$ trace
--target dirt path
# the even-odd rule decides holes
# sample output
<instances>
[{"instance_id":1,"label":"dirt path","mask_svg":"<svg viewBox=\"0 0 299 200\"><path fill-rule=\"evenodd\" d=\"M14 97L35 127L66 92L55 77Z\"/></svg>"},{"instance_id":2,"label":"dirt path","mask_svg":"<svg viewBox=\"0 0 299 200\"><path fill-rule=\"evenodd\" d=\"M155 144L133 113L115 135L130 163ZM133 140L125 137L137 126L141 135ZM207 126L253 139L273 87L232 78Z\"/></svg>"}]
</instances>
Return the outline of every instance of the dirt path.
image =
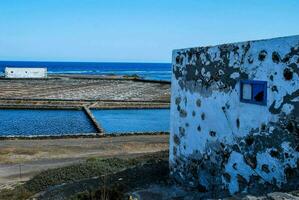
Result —
<instances>
[{"instance_id":1,"label":"dirt path","mask_svg":"<svg viewBox=\"0 0 299 200\"><path fill-rule=\"evenodd\" d=\"M73 163L80 162L93 157L128 157L151 152L155 152L168 149L168 135L139 135L137 136L125 136L101 138L73 138L64 139L22 140L4 140L0 141L0 189L14 184L18 182L27 180L39 171L60 166L68 165Z\"/></svg>"}]
</instances>

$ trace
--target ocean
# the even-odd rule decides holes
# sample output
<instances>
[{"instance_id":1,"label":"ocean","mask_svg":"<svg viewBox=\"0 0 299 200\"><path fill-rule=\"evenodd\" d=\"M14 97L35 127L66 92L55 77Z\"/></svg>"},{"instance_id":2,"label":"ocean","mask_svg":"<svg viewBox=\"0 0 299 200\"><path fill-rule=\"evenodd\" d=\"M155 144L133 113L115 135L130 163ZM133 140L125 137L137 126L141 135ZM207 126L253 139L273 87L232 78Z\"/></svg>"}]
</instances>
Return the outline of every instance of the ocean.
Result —
<instances>
[{"instance_id":1,"label":"ocean","mask_svg":"<svg viewBox=\"0 0 299 200\"><path fill-rule=\"evenodd\" d=\"M135 74L145 79L152 80L162 80L171 81L171 63L132 63L110 62L41 62L19 61L0 61L0 75L4 75L3 74L5 67L46 67L49 74L72 74L105 75L133 75Z\"/></svg>"}]
</instances>

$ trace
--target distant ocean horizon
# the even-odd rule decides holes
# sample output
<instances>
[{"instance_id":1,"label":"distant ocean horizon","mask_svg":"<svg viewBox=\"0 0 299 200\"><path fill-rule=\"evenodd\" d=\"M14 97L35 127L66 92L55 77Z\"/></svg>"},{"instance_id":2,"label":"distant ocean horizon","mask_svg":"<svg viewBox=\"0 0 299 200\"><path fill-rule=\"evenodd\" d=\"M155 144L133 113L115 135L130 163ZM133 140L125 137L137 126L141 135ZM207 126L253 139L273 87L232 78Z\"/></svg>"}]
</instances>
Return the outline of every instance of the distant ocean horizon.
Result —
<instances>
[{"instance_id":1,"label":"distant ocean horizon","mask_svg":"<svg viewBox=\"0 0 299 200\"><path fill-rule=\"evenodd\" d=\"M148 63L110 62L59 62L27 61L0 61L0 75L3 75L5 67L43 67L47 68L49 74L77 74L100 75L122 75L120 76L129 75L137 75L144 79L153 80L162 80L171 81L171 63Z\"/></svg>"}]
</instances>

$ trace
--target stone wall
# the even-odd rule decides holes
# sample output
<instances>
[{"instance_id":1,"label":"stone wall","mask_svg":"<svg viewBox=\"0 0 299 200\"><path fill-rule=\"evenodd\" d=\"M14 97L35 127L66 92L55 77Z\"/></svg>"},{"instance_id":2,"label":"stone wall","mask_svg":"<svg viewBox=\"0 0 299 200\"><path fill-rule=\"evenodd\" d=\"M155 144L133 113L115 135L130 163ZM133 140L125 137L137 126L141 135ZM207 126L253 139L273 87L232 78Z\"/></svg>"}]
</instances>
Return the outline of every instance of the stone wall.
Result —
<instances>
[{"instance_id":1,"label":"stone wall","mask_svg":"<svg viewBox=\"0 0 299 200\"><path fill-rule=\"evenodd\" d=\"M295 189L299 184L299 69L299 35L273 39L195 48L177 50L173 50L173 65L171 111L170 164L171 174L178 182L201 191L225 194L233 194L243 192L256 193L282 189ZM240 80L252 80L267 81L267 100L266 105L260 105L240 102Z\"/></svg>"}]
</instances>

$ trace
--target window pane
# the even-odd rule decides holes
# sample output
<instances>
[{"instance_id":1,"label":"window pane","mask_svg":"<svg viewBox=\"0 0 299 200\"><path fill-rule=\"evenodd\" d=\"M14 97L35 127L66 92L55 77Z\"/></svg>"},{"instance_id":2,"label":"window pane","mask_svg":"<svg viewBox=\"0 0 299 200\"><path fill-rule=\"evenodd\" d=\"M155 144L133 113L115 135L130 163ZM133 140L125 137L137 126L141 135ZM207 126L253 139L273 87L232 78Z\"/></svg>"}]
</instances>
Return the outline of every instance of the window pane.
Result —
<instances>
[{"instance_id":1,"label":"window pane","mask_svg":"<svg viewBox=\"0 0 299 200\"><path fill-rule=\"evenodd\" d=\"M252 98L252 85L250 84L243 84L242 89L243 93L242 94L242 99L247 100L251 100Z\"/></svg>"},{"instance_id":2,"label":"window pane","mask_svg":"<svg viewBox=\"0 0 299 200\"><path fill-rule=\"evenodd\" d=\"M253 87L253 96L255 101L259 102L263 102L264 100L264 85L260 84L254 84Z\"/></svg>"}]
</instances>

